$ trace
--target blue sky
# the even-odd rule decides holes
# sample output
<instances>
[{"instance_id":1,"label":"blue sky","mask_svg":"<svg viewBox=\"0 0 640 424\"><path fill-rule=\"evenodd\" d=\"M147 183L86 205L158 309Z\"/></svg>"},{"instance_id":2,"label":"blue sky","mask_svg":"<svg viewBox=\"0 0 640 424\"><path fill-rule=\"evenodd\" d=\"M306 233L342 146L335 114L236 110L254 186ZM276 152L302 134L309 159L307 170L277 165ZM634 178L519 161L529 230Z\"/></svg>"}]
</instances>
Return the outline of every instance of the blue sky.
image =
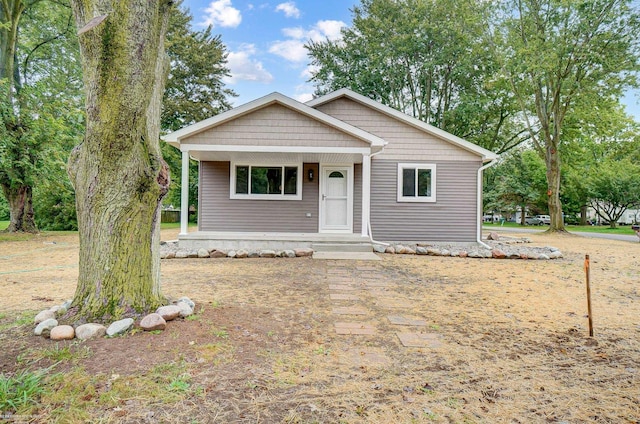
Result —
<instances>
[{"instance_id":1,"label":"blue sky","mask_svg":"<svg viewBox=\"0 0 640 424\"><path fill-rule=\"evenodd\" d=\"M304 45L309 39L319 40L339 38L340 28L351 24L351 10L360 0L277 0L273 1L249 0L184 0L183 6L188 7L194 18L194 29L200 29L211 23L214 33L220 35L229 52L228 63L232 76L225 82L240 95L232 102L237 106L276 91L300 101L310 100L314 87L307 82L309 78L309 64ZM623 100L630 114L640 121L640 91L629 92Z\"/></svg>"},{"instance_id":2,"label":"blue sky","mask_svg":"<svg viewBox=\"0 0 640 424\"><path fill-rule=\"evenodd\" d=\"M230 88L234 89L240 96L233 101L236 106L276 91L301 101L310 100L313 92L313 86L307 82L309 78L308 59L304 45L310 39L320 40L337 38L340 34L340 28L351 23L351 8L360 1L347 0L290 1L286 0L267 1L231 0L184 0L183 5L189 8L194 20L194 29L199 29L211 23L214 33L219 33L229 52L228 63L232 76L226 82Z\"/></svg>"}]
</instances>

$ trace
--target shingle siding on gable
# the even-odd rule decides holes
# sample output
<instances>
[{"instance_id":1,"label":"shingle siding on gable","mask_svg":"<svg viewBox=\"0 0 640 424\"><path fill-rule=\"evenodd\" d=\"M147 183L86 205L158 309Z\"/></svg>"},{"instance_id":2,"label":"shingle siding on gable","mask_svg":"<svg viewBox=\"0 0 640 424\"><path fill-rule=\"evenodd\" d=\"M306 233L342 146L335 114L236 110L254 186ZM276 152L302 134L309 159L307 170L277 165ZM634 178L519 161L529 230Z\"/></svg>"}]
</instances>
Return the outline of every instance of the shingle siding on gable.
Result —
<instances>
[{"instance_id":1,"label":"shingle siding on gable","mask_svg":"<svg viewBox=\"0 0 640 424\"><path fill-rule=\"evenodd\" d=\"M382 113L352 100L344 98L340 98L319 106L316 109L361 129L382 138L389 143L378 157L386 159L392 159L400 161L449 160L479 162L479 156L397 120Z\"/></svg>"},{"instance_id":2,"label":"shingle siding on gable","mask_svg":"<svg viewBox=\"0 0 640 424\"><path fill-rule=\"evenodd\" d=\"M436 203L411 203L397 202L397 161L379 159L375 156L372 161L371 202L371 226L374 239L382 241L426 241L475 242L477 217L476 194L476 186L477 172L480 162L447 161L428 161L437 165L436 178Z\"/></svg>"},{"instance_id":3,"label":"shingle siding on gable","mask_svg":"<svg viewBox=\"0 0 640 424\"><path fill-rule=\"evenodd\" d=\"M230 199L230 162L201 162L199 176L199 231L275 232L312 233L318 232L318 177L311 182L304 178L310 168L314 168L314 174L318 175L318 164L304 163L302 197L301 201L260 200ZM307 212L312 213L311 218L306 217Z\"/></svg>"},{"instance_id":4,"label":"shingle siding on gable","mask_svg":"<svg viewBox=\"0 0 640 424\"><path fill-rule=\"evenodd\" d=\"M183 144L243 145L248 146L315 146L338 147L369 147L369 144L334 128L280 105L269 106L202 132L181 140Z\"/></svg>"}]
</instances>

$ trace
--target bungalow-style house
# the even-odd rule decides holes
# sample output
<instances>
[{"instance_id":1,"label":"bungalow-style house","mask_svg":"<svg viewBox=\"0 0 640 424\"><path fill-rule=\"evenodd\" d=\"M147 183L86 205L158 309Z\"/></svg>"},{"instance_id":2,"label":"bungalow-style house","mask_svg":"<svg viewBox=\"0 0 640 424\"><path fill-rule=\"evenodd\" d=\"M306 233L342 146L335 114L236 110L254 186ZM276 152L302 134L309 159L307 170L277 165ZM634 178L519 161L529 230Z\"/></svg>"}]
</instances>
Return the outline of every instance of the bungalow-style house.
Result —
<instances>
[{"instance_id":1,"label":"bungalow-style house","mask_svg":"<svg viewBox=\"0 0 640 424\"><path fill-rule=\"evenodd\" d=\"M188 233L186 214L181 216L180 246L228 249L257 247L279 249L310 246L320 243L358 243L370 247L373 241L403 242L480 242L482 219L482 171L498 157L494 153L347 89L341 89L303 104L279 93L274 93L166 135L164 140L182 151L182 211L188 208L188 157L199 161L199 188L198 231Z\"/></svg>"}]
</instances>

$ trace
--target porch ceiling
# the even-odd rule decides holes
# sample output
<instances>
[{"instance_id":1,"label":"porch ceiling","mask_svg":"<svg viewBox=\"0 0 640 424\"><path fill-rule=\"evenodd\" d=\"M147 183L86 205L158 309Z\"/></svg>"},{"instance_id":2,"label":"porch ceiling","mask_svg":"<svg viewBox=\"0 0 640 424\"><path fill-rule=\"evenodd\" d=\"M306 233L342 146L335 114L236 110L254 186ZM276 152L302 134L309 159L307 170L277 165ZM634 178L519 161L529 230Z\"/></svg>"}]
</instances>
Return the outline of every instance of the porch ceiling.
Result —
<instances>
[{"instance_id":1,"label":"porch ceiling","mask_svg":"<svg viewBox=\"0 0 640 424\"><path fill-rule=\"evenodd\" d=\"M276 152L251 152L189 151L191 157L199 161L206 161L239 162L267 164L300 163L339 163L343 164L352 163L362 163L362 154L348 153L298 153Z\"/></svg>"}]
</instances>

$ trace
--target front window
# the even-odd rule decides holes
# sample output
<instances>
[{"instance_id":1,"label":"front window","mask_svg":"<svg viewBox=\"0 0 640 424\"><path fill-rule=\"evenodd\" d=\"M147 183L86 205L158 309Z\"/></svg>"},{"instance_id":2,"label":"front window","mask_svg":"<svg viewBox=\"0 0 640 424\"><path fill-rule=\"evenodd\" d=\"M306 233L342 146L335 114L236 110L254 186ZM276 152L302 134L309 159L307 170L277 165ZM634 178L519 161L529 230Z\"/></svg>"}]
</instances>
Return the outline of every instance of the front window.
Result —
<instances>
[{"instance_id":1,"label":"front window","mask_svg":"<svg viewBox=\"0 0 640 424\"><path fill-rule=\"evenodd\" d=\"M436 202L436 197L435 193L436 187L436 164L420 164L400 163L398 166L398 202Z\"/></svg>"},{"instance_id":2,"label":"front window","mask_svg":"<svg viewBox=\"0 0 640 424\"><path fill-rule=\"evenodd\" d=\"M248 165L234 165L232 166L231 185L231 198L277 199L296 200L301 199L301 192L300 165L270 166Z\"/></svg>"}]
</instances>

